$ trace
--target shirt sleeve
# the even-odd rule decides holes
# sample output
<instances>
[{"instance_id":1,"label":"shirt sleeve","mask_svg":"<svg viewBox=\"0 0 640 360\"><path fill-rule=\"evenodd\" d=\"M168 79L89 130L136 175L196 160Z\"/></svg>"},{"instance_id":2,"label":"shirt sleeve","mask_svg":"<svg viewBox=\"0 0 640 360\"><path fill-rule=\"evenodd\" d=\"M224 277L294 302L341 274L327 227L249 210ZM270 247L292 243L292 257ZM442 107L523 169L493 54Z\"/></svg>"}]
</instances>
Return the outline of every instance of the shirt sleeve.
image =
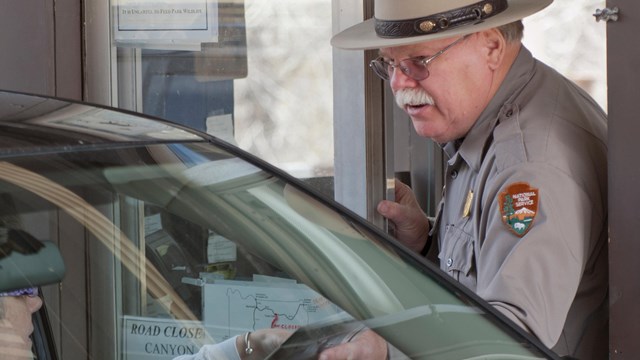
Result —
<instances>
[{"instance_id":1,"label":"shirt sleeve","mask_svg":"<svg viewBox=\"0 0 640 360\"><path fill-rule=\"evenodd\" d=\"M479 235L480 249L477 258L477 293L509 318L539 338L545 345L552 347L558 340L577 292L583 272L600 238L604 214L597 195L588 193L580 182L561 170L542 163L514 167L497 175L487 187L483 208L487 209L481 227L484 232ZM514 183L526 183L537 190L538 205L534 215L524 234L518 234L524 225L509 224L503 214L505 205L500 196Z\"/></svg>"}]
</instances>

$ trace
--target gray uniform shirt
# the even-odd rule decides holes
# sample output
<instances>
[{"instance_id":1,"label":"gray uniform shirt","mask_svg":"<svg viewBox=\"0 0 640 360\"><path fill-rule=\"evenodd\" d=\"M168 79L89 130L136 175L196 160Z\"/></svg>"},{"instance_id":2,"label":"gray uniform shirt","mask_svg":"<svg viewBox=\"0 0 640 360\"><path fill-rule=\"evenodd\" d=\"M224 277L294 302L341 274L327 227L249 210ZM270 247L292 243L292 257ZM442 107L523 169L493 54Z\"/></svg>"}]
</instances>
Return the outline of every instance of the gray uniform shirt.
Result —
<instances>
[{"instance_id":1,"label":"gray uniform shirt","mask_svg":"<svg viewBox=\"0 0 640 360\"><path fill-rule=\"evenodd\" d=\"M475 292L516 323L536 336L560 355L569 355L582 359L607 359L607 180L606 115L586 93L552 69L534 59L529 51L523 47L500 89L465 138L442 146L449 157L443 198L431 235L438 243L429 250L431 254L437 253L441 269Z\"/></svg>"}]
</instances>

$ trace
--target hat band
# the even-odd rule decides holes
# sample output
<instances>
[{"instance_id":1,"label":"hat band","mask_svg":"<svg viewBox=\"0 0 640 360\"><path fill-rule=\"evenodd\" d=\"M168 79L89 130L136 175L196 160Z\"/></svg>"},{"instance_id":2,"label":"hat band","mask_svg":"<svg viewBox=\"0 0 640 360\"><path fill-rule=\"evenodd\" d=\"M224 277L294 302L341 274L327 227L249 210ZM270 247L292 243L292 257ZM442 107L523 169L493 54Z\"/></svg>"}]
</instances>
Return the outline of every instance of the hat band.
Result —
<instances>
[{"instance_id":1,"label":"hat band","mask_svg":"<svg viewBox=\"0 0 640 360\"><path fill-rule=\"evenodd\" d=\"M502 12L508 8L507 0L485 0L467 6L436 14L430 16L407 20L395 21L390 21L375 19L375 30L378 36L385 38L400 38L417 36L430 34L439 32L462 25L479 23Z\"/></svg>"}]
</instances>

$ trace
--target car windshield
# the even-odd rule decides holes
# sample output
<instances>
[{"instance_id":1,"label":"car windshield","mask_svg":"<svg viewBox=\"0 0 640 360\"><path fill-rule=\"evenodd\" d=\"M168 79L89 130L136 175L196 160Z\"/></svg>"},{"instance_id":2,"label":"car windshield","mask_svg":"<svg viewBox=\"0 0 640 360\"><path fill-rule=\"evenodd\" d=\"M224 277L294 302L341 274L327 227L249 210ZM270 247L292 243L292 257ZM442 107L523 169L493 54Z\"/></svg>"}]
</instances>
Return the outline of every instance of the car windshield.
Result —
<instances>
[{"instance_id":1,"label":"car windshield","mask_svg":"<svg viewBox=\"0 0 640 360\"><path fill-rule=\"evenodd\" d=\"M16 219L14 223L42 240L54 241L61 249L68 271L62 284L42 288L55 338L78 352L59 355L63 358L136 359L168 359L197 352L202 344L213 344L244 332L264 328L281 328L300 332L317 328L324 334L341 334L353 323L370 327L407 356L416 359L545 358L523 335L506 326L467 292L460 289L423 262L341 208L331 205L294 181L243 160L229 150L204 141L163 141L155 143L89 147L76 151L43 151L36 156L0 157L0 193L5 213Z\"/></svg>"}]
</instances>

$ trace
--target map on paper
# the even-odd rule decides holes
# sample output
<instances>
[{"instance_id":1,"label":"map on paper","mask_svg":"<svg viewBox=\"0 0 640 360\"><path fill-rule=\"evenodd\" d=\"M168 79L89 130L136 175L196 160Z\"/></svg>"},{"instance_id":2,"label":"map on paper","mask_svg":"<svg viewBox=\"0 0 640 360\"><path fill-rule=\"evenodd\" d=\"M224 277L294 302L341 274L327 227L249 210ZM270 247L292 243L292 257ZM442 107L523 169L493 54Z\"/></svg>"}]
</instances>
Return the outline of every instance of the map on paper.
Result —
<instances>
[{"instance_id":1,"label":"map on paper","mask_svg":"<svg viewBox=\"0 0 640 360\"><path fill-rule=\"evenodd\" d=\"M244 332L264 328L280 328L293 331L303 326L326 319L342 312L338 307L305 285L281 282L272 283L253 281L218 281L212 283L205 284L203 288L204 296L203 307L204 323L213 338L219 341Z\"/></svg>"}]
</instances>

